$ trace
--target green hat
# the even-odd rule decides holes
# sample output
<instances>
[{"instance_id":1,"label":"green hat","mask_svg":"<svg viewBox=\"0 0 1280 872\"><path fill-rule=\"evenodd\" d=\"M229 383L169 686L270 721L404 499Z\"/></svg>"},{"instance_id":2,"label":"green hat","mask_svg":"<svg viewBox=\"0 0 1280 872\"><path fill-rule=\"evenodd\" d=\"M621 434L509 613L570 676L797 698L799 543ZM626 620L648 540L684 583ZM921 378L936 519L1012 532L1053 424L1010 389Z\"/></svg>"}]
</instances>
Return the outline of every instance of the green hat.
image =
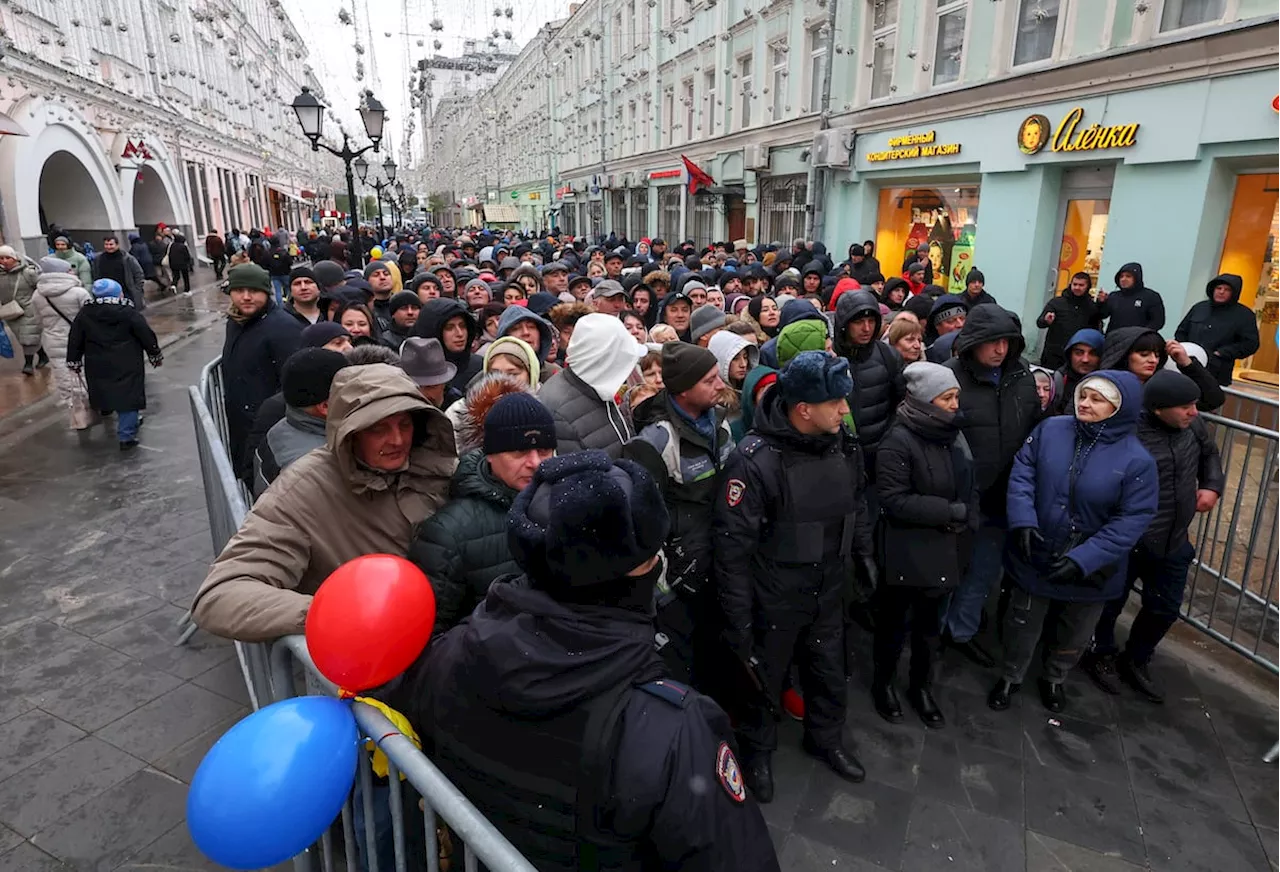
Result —
<instances>
[{"instance_id":1,"label":"green hat","mask_svg":"<svg viewBox=\"0 0 1280 872\"><path fill-rule=\"evenodd\" d=\"M779 334L776 341L777 358L779 367L784 367L797 355L806 351L825 351L827 338L826 321L812 318L793 322L785 327Z\"/></svg>"},{"instance_id":2,"label":"green hat","mask_svg":"<svg viewBox=\"0 0 1280 872\"><path fill-rule=\"evenodd\" d=\"M260 291L271 294L271 279L266 270L255 264L249 263L231 267L228 271L228 290L245 289Z\"/></svg>"}]
</instances>

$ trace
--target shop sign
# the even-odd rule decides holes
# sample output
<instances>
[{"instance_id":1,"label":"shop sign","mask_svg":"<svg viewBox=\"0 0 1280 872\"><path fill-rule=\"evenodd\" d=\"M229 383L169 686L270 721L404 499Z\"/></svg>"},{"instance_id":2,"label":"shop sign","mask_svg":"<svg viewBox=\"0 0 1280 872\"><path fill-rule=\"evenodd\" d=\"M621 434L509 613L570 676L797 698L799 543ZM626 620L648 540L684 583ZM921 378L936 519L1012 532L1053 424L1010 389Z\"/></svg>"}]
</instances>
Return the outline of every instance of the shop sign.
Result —
<instances>
[{"instance_id":1,"label":"shop sign","mask_svg":"<svg viewBox=\"0 0 1280 872\"><path fill-rule=\"evenodd\" d=\"M931 157L953 156L961 153L961 143L936 144L936 131L932 130L926 132L914 134L907 134L889 139L887 150L868 153L866 157L868 162L878 162Z\"/></svg>"},{"instance_id":2,"label":"shop sign","mask_svg":"<svg viewBox=\"0 0 1280 872\"><path fill-rule=\"evenodd\" d=\"M527 194L527 199L531 201L540 201L541 195L539 191L534 191Z\"/></svg>"},{"instance_id":3,"label":"shop sign","mask_svg":"<svg viewBox=\"0 0 1280 872\"><path fill-rule=\"evenodd\" d=\"M683 169L675 169L673 170L667 170L650 172L649 177L651 179L658 179L681 178L683 174Z\"/></svg>"},{"instance_id":4,"label":"shop sign","mask_svg":"<svg viewBox=\"0 0 1280 872\"><path fill-rule=\"evenodd\" d=\"M1023 153L1029 155L1037 154L1048 146L1050 151L1057 153L1124 148L1134 146L1140 123L1105 126L1095 123L1080 129L1085 110L1081 107L1075 107L1066 114L1055 128L1051 128L1050 120L1042 114L1031 115L1023 121L1018 130L1018 146Z\"/></svg>"}]
</instances>

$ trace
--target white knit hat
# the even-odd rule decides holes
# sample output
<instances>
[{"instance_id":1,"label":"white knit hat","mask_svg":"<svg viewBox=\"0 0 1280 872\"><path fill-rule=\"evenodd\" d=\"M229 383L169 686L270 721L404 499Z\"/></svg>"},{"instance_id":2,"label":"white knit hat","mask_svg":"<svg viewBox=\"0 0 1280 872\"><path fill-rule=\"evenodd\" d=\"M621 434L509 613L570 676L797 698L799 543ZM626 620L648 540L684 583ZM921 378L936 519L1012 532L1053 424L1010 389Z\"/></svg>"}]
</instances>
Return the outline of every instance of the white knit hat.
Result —
<instances>
[{"instance_id":1,"label":"white knit hat","mask_svg":"<svg viewBox=\"0 0 1280 872\"><path fill-rule=\"evenodd\" d=\"M1102 396L1119 412L1122 402L1122 395L1116 384L1106 377L1096 375L1092 375L1083 379L1077 386L1075 390L1075 400L1078 404L1083 391L1087 388L1095 391Z\"/></svg>"}]
</instances>

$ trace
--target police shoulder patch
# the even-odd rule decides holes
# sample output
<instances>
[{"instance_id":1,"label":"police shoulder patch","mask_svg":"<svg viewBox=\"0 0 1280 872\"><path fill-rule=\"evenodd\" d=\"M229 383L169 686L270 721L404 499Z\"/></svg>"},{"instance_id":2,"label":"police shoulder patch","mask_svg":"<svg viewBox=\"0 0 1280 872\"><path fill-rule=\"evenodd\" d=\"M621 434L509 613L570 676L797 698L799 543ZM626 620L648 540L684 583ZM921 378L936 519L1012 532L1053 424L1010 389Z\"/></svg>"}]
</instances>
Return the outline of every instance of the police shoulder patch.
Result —
<instances>
[{"instance_id":1,"label":"police shoulder patch","mask_svg":"<svg viewBox=\"0 0 1280 872\"><path fill-rule=\"evenodd\" d=\"M741 503L746 491L746 483L742 480L737 478L728 480L726 490L726 502L729 507L736 507Z\"/></svg>"},{"instance_id":2,"label":"police shoulder patch","mask_svg":"<svg viewBox=\"0 0 1280 872\"><path fill-rule=\"evenodd\" d=\"M741 803L745 801L746 793L741 770L735 756L727 742L721 740L717 751L716 770L718 780L727 794L735 801Z\"/></svg>"}]
</instances>

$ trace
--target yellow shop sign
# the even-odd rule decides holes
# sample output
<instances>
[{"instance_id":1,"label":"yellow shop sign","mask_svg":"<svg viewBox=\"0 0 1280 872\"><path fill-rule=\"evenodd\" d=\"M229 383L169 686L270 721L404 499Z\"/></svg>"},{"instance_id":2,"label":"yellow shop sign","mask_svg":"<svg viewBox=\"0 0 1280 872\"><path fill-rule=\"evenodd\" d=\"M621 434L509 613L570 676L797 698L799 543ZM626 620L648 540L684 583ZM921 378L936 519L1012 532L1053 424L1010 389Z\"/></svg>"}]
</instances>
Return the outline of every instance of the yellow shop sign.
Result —
<instances>
[{"instance_id":1,"label":"yellow shop sign","mask_svg":"<svg viewBox=\"0 0 1280 872\"><path fill-rule=\"evenodd\" d=\"M961 151L961 143L936 144L936 131L930 130L925 132L898 136L888 139L888 150L867 153L866 158L867 162L877 162L959 155Z\"/></svg>"},{"instance_id":2,"label":"yellow shop sign","mask_svg":"<svg viewBox=\"0 0 1280 872\"><path fill-rule=\"evenodd\" d=\"M1037 154L1048 145L1050 151L1057 153L1123 148L1135 145L1139 123L1105 126L1095 123L1081 128L1084 112L1083 107L1075 107L1066 114L1054 129L1048 118L1040 114L1030 116L1023 121L1018 131L1018 146L1023 153L1029 155Z\"/></svg>"}]
</instances>

